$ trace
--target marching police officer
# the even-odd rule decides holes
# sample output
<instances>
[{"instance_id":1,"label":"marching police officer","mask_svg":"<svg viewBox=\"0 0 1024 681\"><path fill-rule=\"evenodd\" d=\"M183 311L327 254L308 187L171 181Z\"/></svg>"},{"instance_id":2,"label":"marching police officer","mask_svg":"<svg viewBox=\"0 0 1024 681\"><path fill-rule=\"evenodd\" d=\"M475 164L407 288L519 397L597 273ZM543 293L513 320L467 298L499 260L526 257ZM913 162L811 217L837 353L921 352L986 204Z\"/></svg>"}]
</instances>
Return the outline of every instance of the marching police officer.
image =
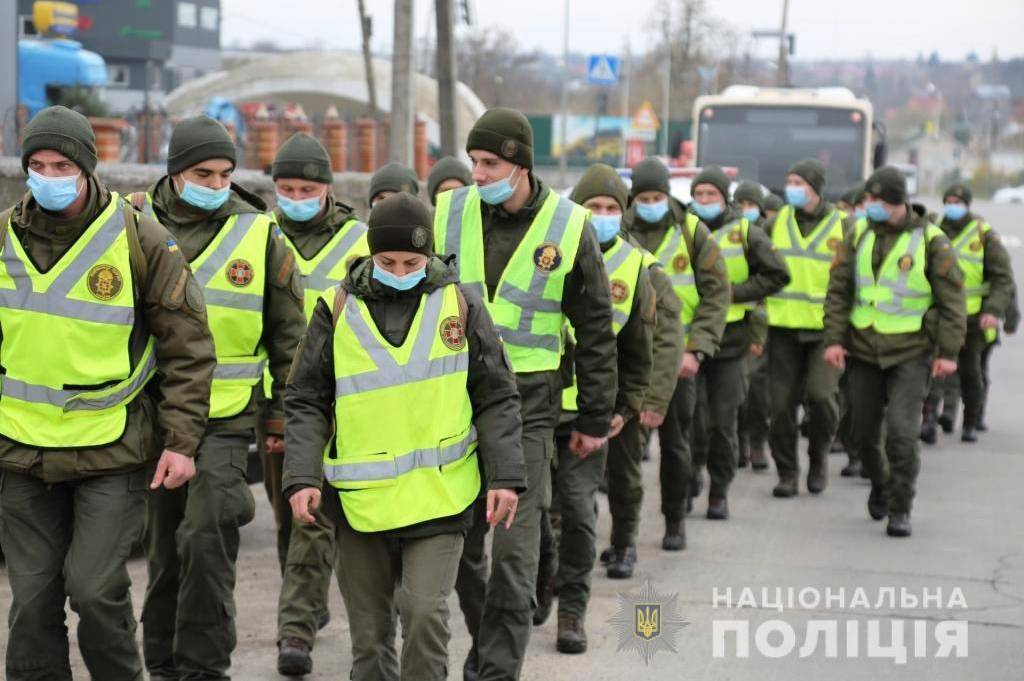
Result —
<instances>
[{"instance_id":1,"label":"marching police officer","mask_svg":"<svg viewBox=\"0 0 1024 681\"><path fill-rule=\"evenodd\" d=\"M816 159L805 159L793 165L786 177L786 206L781 209L771 228L772 242L785 259L791 278L788 286L767 300L769 323L769 356L772 412L770 444L780 480L773 490L774 497L785 498L797 495L799 488L799 436L797 412L802 403L807 412L809 429L807 489L813 494L821 493L827 485L827 456L837 429L839 416L837 398L839 371L825 362L823 356L823 308L831 264L842 242L844 231L844 214L824 198L825 166Z\"/></svg>"},{"instance_id":2,"label":"marching police officer","mask_svg":"<svg viewBox=\"0 0 1024 681\"><path fill-rule=\"evenodd\" d=\"M12 593L6 645L6 676L8 680L71 679L64 601L79 615L77 643L92 679L142 679L126 562L143 530L146 488L177 489L195 476L195 454L205 427L215 356L201 293L174 239L155 221L139 214L95 176L97 154L94 134L86 117L60 106L43 109L25 126L21 154L29 191L18 204L0 214L0 351L5 369L0 384L0 533Z\"/></svg>"},{"instance_id":3,"label":"marching police officer","mask_svg":"<svg viewBox=\"0 0 1024 681\"><path fill-rule=\"evenodd\" d=\"M554 430L561 412L563 327L570 322L576 338L575 367L579 391L578 412L568 446L581 459L594 452L605 442L613 412L616 387L616 357L609 286L601 253L584 209L554 192L533 174L533 133L527 118L516 110L499 108L486 111L470 130L466 148L472 160L474 185L439 195L434 224L437 253L455 254L461 283L478 291L486 302L509 357L522 399L523 447L529 487L520 500L516 524L494 532L493 568L487 580L480 518L468 537L457 589L474 643L464 669L464 676L492 681L518 678L530 633L539 558L541 517L550 500L550 466L554 448Z\"/></svg>"},{"instance_id":4,"label":"marching police officer","mask_svg":"<svg viewBox=\"0 0 1024 681\"><path fill-rule=\"evenodd\" d=\"M519 396L497 334L474 287L459 285L455 266L434 256L430 212L417 198L402 193L379 201L371 212L367 236L372 257L356 260L342 285L321 295L295 362L287 397L287 444L285 483L295 517L311 524L323 493L324 512L331 517L338 549L337 571L351 626L353 666L351 678L355 680L447 678L448 611L446 601L455 583L465 532L473 522L473 506L481 487L480 462L485 473L487 523L511 527L525 482L520 437ZM401 671L395 647L396 609L402 625Z\"/></svg>"},{"instance_id":5,"label":"marching police officer","mask_svg":"<svg viewBox=\"0 0 1024 681\"><path fill-rule=\"evenodd\" d=\"M306 319L310 319L320 293L342 281L350 264L358 257L368 255L367 226L354 217L352 208L341 202L332 191L333 177L329 155L320 142L300 132L287 140L278 151L271 169L278 201L273 216L294 256L302 278ZM311 652L317 632L328 621L327 596L334 560L334 527L323 512L314 512L315 523L292 523L290 508L281 491L282 452L268 454L274 473L273 491L268 487L284 540L283 578L278 607L278 672L287 675L308 674L312 668Z\"/></svg>"},{"instance_id":6,"label":"marching police officer","mask_svg":"<svg viewBox=\"0 0 1024 681\"><path fill-rule=\"evenodd\" d=\"M727 323L717 354L702 362L697 384L699 404L706 405L707 420L707 462L710 481L707 519L726 520L729 516L727 493L736 469L738 455L737 414L746 398L746 378L747 358L758 339L752 336L748 319L757 302L778 291L789 283L788 269L766 234L729 203L729 178L719 166L708 166L695 177L691 186L693 198L690 209L711 231L711 238L716 242L725 261L732 293L726 319Z\"/></svg>"},{"instance_id":7,"label":"marching police officer","mask_svg":"<svg viewBox=\"0 0 1024 681\"><path fill-rule=\"evenodd\" d=\"M627 195L626 187L613 168L597 163L586 171L574 188L571 199L588 210L602 253L610 285L613 310L612 326L617 338L618 390L609 435L610 443L621 438L626 424L637 419L641 411L653 364L652 344L655 319L655 295L648 272L654 257L620 237L621 218ZM577 389L574 381L563 393L563 414L558 431L552 507L558 511L561 531L557 546L558 625L556 647L562 653L583 653L588 648L584 622L590 594L590 576L596 556L596 493L605 473L606 461L610 455L607 445L585 456L579 456L569 448L569 438L577 410ZM639 462L640 432L634 428L626 435L634 440L617 449L616 456L633 455ZM564 362L571 372L574 347L571 330Z\"/></svg>"},{"instance_id":8,"label":"marching police officer","mask_svg":"<svg viewBox=\"0 0 1024 681\"><path fill-rule=\"evenodd\" d=\"M436 206L438 194L451 190L467 186L473 183L472 176L466 165L460 160L452 156L447 156L438 160L431 169L427 179L427 185L428 195L432 205Z\"/></svg>"},{"instance_id":9,"label":"marching police officer","mask_svg":"<svg viewBox=\"0 0 1024 681\"><path fill-rule=\"evenodd\" d=\"M407 166L396 162L391 162L381 167L371 176L368 203L371 209L379 201L394 194L404 192L417 196L419 191L419 183L415 171Z\"/></svg>"},{"instance_id":10,"label":"marching police officer","mask_svg":"<svg viewBox=\"0 0 1024 681\"><path fill-rule=\"evenodd\" d=\"M718 245L705 225L670 194L668 169L656 158L642 160L633 170L630 208L623 221L624 229L661 262L682 305L681 319L685 340L685 350L677 372L678 380L667 415L659 428L661 501L661 510L665 519L664 550L677 551L685 549L686 541L684 518L691 478L691 432L696 394L694 381L702 362L717 352L725 326L730 300L730 289L726 267Z\"/></svg>"},{"instance_id":11,"label":"marching police officer","mask_svg":"<svg viewBox=\"0 0 1024 681\"><path fill-rule=\"evenodd\" d=\"M866 181L866 219L858 220L839 251L829 283L825 305L824 358L831 366L848 372L852 440L872 481L867 510L876 521L888 516L887 535L903 538L911 534L910 512L920 465L918 451L922 408L930 377L943 378L956 371L956 359L964 342L967 318L962 273L956 262L956 253L945 234L909 205L904 175L896 167L888 166L878 170ZM883 422L885 426L884 455L881 448Z\"/></svg>"},{"instance_id":12,"label":"marching police officer","mask_svg":"<svg viewBox=\"0 0 1024 681\"><path fill-rule=\"evenodd\" d=\"M961 440L970 443L977 442L977 428L984 400L985 385L982 364L986 348L996 340L1000 318L1005 319L1015 288L1010 258L998 235L984 219L970 211L972 196L970 188L962 183L954 183L943 192L943 218L939 226L951 242L963 275L968 316L966 342L957 359L957 370L964 408ZM922 439L927 442L935 442L937 397L930 396L925 409L925 421L922 427ZM933 394L942 386L937 381Z\"/></svg>"},{"instance_id":13,"label":"marching police officer","mask_svg":"<svg viewBox=\"0 0 1024 681\"><path fill-rule=\"evenodd\" d=\"M751 330L752 340L751 351L747 358L748 387L746 400L738 413L740 453L738 466L743 467L748 460L753 470L765 470L768 466L766 449L770 420L770 391L767 348L767 316L762 303L748 313L748 324ZM734 192L733 200L748 222L766 231L767 223L764 211L765 199L762 187L756 182L744 181L739 183Z\"/></svg>"},{"instance_id":14,"label":"marching police officer","mask_svg":"<svg viewBox=\"0 0 1024 681\"><path fill-rule=\"evenodd\" d=\"M209 422L198 449L195 481L177 490L158 490L148 501L149 582L143 611L145 664L153 679L203 678L225 679L236 640L234 590L240 527L252 520L256 506L245 478L249 446L257 423L265 367L269 366L273 389L264 413L265 447L274 454L283 448L283 385L303 327L303 288L295 260L280 231L267 216L263 201L230 180L235 167L235 146L223 125L203 115L180 121L171 135L166 174L144 195L136 195L132 200L167 227L192 267L204 295L217 356L210 401Z\"/></svg>"}]
</instances>

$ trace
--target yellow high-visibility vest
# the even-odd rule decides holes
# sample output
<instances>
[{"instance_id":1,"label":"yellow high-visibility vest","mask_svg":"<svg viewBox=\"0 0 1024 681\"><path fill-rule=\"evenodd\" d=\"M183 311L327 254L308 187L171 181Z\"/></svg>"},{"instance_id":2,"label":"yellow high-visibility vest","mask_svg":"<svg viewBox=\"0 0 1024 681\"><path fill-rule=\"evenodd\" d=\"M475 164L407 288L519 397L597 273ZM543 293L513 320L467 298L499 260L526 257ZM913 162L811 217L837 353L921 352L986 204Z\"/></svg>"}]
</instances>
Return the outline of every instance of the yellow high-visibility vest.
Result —
<instances>
[{"instance_id":1,"label":"yellow high-visibility vest","mask_svg":"<svg viewBox=\"0 0 1024 681\"><path fill-rule=\"evenodd\" d=\"M423 296L403 346L394 347L381 335L364 302L352 294L346 297L333 337L335 383L335 448L324 453L324 478L339 491L342 508L350 525L361 533L389 530L463 512L477 497L481 484L477 456L477 438L467 385L469 358L467 337L461 321L456 288L450 284ZM320 297L333 309L338 296L333 288Z\"/></svg>"},{"instance_id":2,"label":"yellow high-visibility vest","mask_svg":"<svg viewBox=\"0 0 1024 681\"><path fill-rule=\"evenodd\" d=\"M108 205L50 270L41 273L26 252L8 218L0 263L0 354L4 371L0 378L0 435L22 444L39 448L75 449L108 445L121 439L127 423L127 407L156 371L153 338L147 338L142 356L133 364L130 348L132 334L138 324L127 220L134 219L127 204L114 192Z\"/></svg>"},{"instance_id":3,"label":"yellow high-visibility vest","mask_svg":"<svg viewBox=\"0 0 1024 681\"><path fill-rule=\"evenodd\" d=\"M866 218L857 222L855 230L856 258L856 295L850 323L857 329L871 328L885 335L917 332L921 329L925 313L933 305L932 288L926 276L927 246L941 231L933 225L907 230L902 233L880 266L877 277L873 272L872 255L875 239L875 231L869 228Z\"/></svg>"},{"instance_id":4,"label":"yellow high-visibility vest","mask_svg":"<svg viewBox=\"0 0 1024 681\"><path fill-rule=\"evenodd\" d=\"M749 280L749 264L746 257L745 248L748 239L749 223L746 218L740 218L712 232L712 236L717 242L726 265L731 287ZM727 324L743 320L747 311L753 308L752 303L730 303L726 318Z\"/></svg>"},{"instance_id":5,"label":"yellow high-visibility vest","mask_svg":"<svg viewBox=\"0 0 1024 681\"><path fill-rule=\"evenodd\" d=\"M769 324L774 327L797 329L823 330L824 304L828 286L831 264L843 238L843 213L836 208L826 214L808 236L804 237L797 227L794 207L787 205L778 212L772 231L772 241L778 253L783 256L790 273L790 282L782 290L767 298L767 308Z\"/></svg>"},{"instance_id":6,"label":"yellow high-visibility vest","mask_svg":"<svg viewBox=\"0 0 1024 681\"><path fill-rule=\"evenodd\" d=\"M519 245L508 261L492 300L488 294L485 278L483 232L480 197L475 184L440 194L437 198L434 226L436 253L455 255L461 283L478 291L485 302L506 349L514 371L520 373L557 370L563 350L562 331L566 320L561 308L565 279L574 266L587 214L582 207L550 191Z\"/></svg>"},{"instance_id":7,"label":"yellow high-visibility vest","mask_svg":"<svg viewBox=\"0 0 1024 681\"><path fill-rule=\"evenodd\" d=\"M682 229L687 229L691 244L694 240L699 220L694 214L687 214L684 226L674 225L670 226L653 255L661 263L670 279L674 290L682 305L680 317L684 333L684 346L688 341L691 326L700 302L700 296L697 288L694 268Z\"/></svg>"}]
</instances>

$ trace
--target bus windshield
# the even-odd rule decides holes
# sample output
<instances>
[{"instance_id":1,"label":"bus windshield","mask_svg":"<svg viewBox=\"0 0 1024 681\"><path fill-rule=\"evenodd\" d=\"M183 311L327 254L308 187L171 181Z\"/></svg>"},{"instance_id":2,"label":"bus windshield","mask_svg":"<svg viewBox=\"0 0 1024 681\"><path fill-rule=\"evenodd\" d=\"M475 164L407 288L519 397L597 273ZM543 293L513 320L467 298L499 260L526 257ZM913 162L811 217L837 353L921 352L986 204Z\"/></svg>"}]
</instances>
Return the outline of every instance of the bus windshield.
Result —
<instances>
[{"instance_id":1,"label":"bus windshield","mask_svg":"<svg viewBox=\"0 0 1024 681\"><path fill-rule=\"evenodd\" d=\"M825 164L827 171L826 195L833 200L863 178L867 132L864 114L854 109L771 106L719 105L705 107L700 114L696 165L705 166L710 164L736 166L742 179L756 180L778 194L783 192L787 170L798 160L810 157L817 158Z\"/></svg>"}]
</instances>

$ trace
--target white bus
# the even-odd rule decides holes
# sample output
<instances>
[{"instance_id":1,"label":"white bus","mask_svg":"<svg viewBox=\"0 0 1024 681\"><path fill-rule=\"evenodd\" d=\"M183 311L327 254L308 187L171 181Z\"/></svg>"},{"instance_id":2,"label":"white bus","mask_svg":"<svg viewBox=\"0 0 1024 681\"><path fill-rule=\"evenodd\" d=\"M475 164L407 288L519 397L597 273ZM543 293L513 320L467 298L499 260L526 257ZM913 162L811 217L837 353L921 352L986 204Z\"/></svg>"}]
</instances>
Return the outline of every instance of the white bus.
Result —
<instances>
[{"instance_id":1,"label":"white bus","mask_svg":"<svg viewBox=\"0 0 1024 681\"><path fill-rule=\"evenodd\" d=\"M786 172L791 165L802 158L812 157L821 160L827 168L826 197L833 201L854 184L865 179L873 169L885 162L884 127L873 120L873 109L869 100L856 98L849 89L840 87L810 89L761 87L738 85L729 87L720 94L699 97L695 103L693 115L694 164L698 166L718 165L738 167L740 179L757 181L779 195L783 194Z\"/></svg>"}]
</instances>

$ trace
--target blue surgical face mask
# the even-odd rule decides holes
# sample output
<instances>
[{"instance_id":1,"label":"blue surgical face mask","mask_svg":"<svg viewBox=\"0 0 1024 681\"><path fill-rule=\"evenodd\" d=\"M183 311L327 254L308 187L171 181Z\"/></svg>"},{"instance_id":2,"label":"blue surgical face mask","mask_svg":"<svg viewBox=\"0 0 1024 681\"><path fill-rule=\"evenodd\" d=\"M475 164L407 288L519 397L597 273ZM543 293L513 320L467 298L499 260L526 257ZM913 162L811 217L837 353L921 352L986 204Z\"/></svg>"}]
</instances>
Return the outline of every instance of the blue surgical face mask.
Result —
<instances>
[{"instance_id":1,"label":"blue surgical face mask","mask_svg":"<svg viewBox=\"0 0 1024 681\"><path fill-rule=\"evenodd\" d=\"M228 200L230 193L230 186L227 186L220 190L216 190L197 184L185 180L183 188L180 193L181 199L195 207L205 211L213 211L221 207Z\"/></svg>"},{"instance_id":2,"label":"blue surgical face mask","mask_svg":"<svg viewBox=\"0 0 1024 681\"><path fill-rule=\"evenodd\" d=\"M865 203L866 214L869 220L877 223L886 222L891 216L891 212L886 208L882 202L878 201L874 201Z\"/></svg>"},{"instance_id":3,"label":"blue surgical face mask","mask_svg":"<svg viewBox=\"0 0 1024 681\"><path fill-rule=\"evenodd\" d=\"M591 223L593 224L599 243L603 244L612 240L620 232L621 219L621 215L591 215Z\"/></svg>"},{"instance_id":4,"label":"blue surgical face mask","mask_svg":"<svg viewBox=\"0 0 1024 681\"><path fill-rule=\"evenodd\" d=\"M702 220L707 221L716 219L721 215L724 209L722 203L702 204L695 201L692 205L692 208L695 214Z\"/></svg>"},{"instance_id":5,"label":"blue surgical face mask","mask_svg":"<svg viewBox=\"0 0 1024 681\"><path fill-rule=\"evenodd\" d=\"M29 169L29 176L26 183L37 203L44 209L50 211L63 211L77 199L81 192L78 183L81 173L72 176L56 177L47 177Z\"/></svg>"},{"instance_id":6,"label":"blue surgical face mask","mask_svg":"<svg viewBox=\"0 0 1024 681\"><path fill-rule=\"evenodd\" d=\"M794 207L801 208L807 204L808 200L808 196L805 187L799 186L785 186L785 192L786 202Z\"/></svg>"},{"instance_id":7,"label":"blue surgical face mask","mask_svg":"<svg viewBox=\"0 0 1024 681\"><path fill-rule=\"evenodd\" d=\"M743 211L743 217L747 219L750 222L755 222L761 218L761 211L756 208L752 208Z\"/></svg>"},{"instance_id":8,"label":"blue surgical face mask","mask_svg":"<svg viewBox=\"0 0 1024 681\"><path fill-rule=\"evenodd\" d=\"M296 222L305 222L310 220L316 216L322 208L321 203L322 196L299 200L294 200L277 193L276 197L278 204L285 216Z\"/></svg>"},{"instance_id":9,"label":"blue surgical face mask","mask_svg":"<svg viewBox=\"0 0 1024 681\"><path fill-rule=\"evenodd\" d=\"M945 217L953 221L958 221L964 218L967 213L967 206L960 203L944 204L944 213Z\"/></svg>"},{"instance_id":10,"label":"blue surgical face mask","mask_svg":"<svg viewBox=\"0 0 1024 681\"><path fill-rule=\"evenodd\" d=\"M858 221L867 217L867 213L866 209L862 208L856 208L854 212L855 217Z\"/></svg>"},{"instance_id":11,"label":"blue surgical face mask","mask_svg":"<svg viewBox=\"0 0 1024 681\"><path fill-rule=\"evenodd\" d=\"M643 221L653 224L661 221L669 211L669 204L667 199L652 203L636 203L636 213Z\"/></svg>"},{"instance_id":12,"label":"blue surgical face mask","mask_svg":"<svg viewBox=\"0 0 1024 681\"><path fill-rule=\"evenodd\" d=\"M373 278L383 285L399 291L406 291L411 289L425 279L426 275L426 265L420 269L409 273L403 276L398 276L382 268L374 262L372 273Z\"/></svg>"},{"instance_id":13,"label":"blue surgical face mask","mask_svg":"<svg viewBox=\"0 0 1024 681\"><path fill-rule=\"evenodd\" d=\"M477 187L481 200L490 205L499 205L504 203L512 196L519 181L514 185L509 181L515 172L514 168L511 174L506 178L490 183L490 184Z\"/></svg>"}]
</instances>

